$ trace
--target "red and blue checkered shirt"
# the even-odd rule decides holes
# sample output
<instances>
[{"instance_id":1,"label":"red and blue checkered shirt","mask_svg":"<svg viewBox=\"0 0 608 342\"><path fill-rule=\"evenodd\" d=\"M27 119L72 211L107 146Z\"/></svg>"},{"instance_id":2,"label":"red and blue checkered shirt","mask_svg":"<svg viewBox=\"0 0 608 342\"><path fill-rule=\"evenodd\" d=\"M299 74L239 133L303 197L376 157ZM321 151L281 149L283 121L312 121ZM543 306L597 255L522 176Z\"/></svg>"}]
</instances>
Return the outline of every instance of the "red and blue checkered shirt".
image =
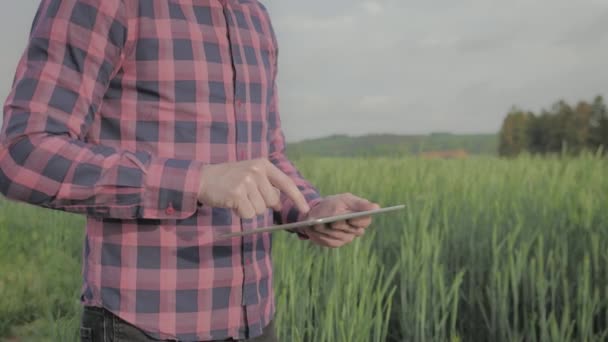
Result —
<instances>
[{"instance_id":1,"label":"red and blue checkered shirt","mask_svg":"<svg viewBox=\"0 0 608 342\"><path fill-rule=\"evenodd\" d=\"M300 219L301 215L283 194L281 212L268 211L252 220L241 220L232 210L208 207L197 202L201 166L265 157L294 180L311 205L319 201L320 195L285 156L285 145L277 107L277 41L266 8L256 0L42 0L34 19L28 44L19 63L11 92L5 104L0 151L0 190L7 198L53 209L82 214L87 216L86 237L84 242L82 302L87 305L102 306L157 338L190 341L256 337L275 315L270 234L263 234L214 242L217 235Z\"/></svg>"}]
</instances>

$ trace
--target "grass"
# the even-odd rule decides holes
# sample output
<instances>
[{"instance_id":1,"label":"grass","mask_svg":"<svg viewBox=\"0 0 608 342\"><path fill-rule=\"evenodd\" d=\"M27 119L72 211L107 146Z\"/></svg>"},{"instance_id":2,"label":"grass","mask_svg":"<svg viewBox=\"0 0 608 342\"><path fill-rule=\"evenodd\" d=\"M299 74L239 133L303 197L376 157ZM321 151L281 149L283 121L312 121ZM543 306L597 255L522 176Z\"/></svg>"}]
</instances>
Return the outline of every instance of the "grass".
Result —
<instances>
[{"instance_id":1,"label":"grass","mask_svg":"<svg viewBox=\"0 0 608 342\"><path fill-rule=\"evenodd\" d=\"M372 159L303 158L296 161L301 171L325 194L349 192L369 198L385 206L402 203L407 205L406 211L377 216L365 237L342 249L322 249L287 234L278 234L273 251L276 281L279 335L286 341L602 341L608 340L608 191L608 161L587 155L572 159L523 157L513 160L482 157L464 160ZM81 217L3 201L0 205L0 336L19 336L25 341L75 341L79 316L80 260L84 221Z\"/></svg>"}]
</instances>

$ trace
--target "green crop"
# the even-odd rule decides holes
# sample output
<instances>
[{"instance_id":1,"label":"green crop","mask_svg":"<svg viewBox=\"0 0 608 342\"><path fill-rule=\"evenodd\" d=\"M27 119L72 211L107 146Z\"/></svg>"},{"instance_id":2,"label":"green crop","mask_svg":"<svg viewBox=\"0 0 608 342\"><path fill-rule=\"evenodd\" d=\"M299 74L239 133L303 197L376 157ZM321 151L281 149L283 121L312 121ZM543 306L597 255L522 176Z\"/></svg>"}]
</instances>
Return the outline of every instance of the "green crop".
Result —
<instances>
[{"instance_id":1,"label":"green crop","mask_svg":"<svg viewBox=\"0 0 608 342\"><path fill-rule=\"evenodd\" d=\"M347 192L368 198L384 206L406 203L406 210L376 216L366 235L352 244L338 249L324 249L286 233L276 233L273 248L278 331L282 341L577 341L608 341L608 160L586 155L578 158L537 158L525 156L512 160L483 157L461 160L303 158L295 161L301 172L317 186L324 195ZM0 336L21 337L23 341L76 341L79 316L80 263L84 221L82 217L5 201L0 201Z\"/></svg>"}]
</instances>

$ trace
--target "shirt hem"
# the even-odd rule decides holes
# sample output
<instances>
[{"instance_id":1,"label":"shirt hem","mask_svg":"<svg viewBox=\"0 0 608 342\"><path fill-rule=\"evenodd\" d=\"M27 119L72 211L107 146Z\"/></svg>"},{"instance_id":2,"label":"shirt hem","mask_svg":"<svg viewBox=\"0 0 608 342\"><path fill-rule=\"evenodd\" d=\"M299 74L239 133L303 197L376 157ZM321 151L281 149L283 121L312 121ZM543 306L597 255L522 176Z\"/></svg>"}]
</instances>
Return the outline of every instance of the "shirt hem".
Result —
<instances>
[{"instance_id":1,"label":"shirt hem","mask_svg":"<svg viewBox=\"0 0 608 342\"><path fill-rule=\"evenodd\" d=\"M100 309L104 309L108 311L114 315L121 320L133 326L144 333L150 337L155 339L164 340L184 342L191 342L210 341L226 339L230 338L240 340L247 339L248 337L243 335L228 333L227 335L223 336L199 335L198 332L195 340L188 340L178 339L178 336L165 333L158 331L153 331L139 327L133 321L125 319L124 317L120 316L120 313L116 310L110 308L106 305L97 301L83 301L80 303L84 306L94 307Z\"/></svg>"}]
</instances>

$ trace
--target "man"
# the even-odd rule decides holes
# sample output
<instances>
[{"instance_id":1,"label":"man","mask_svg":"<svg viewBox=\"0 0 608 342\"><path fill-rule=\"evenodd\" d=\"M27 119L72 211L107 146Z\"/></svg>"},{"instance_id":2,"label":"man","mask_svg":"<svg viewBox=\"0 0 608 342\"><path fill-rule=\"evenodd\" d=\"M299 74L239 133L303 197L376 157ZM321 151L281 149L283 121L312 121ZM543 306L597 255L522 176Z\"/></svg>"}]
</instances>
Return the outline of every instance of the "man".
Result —
<instances>
[{"instance_id":1,"label":"man","mask_svg":"<svg viewBox=\"0 0 608 342\"><path fill-rule=\"evenodd\" d=\"M266 234L216 241L217 235L342 212L375 209L377 205L347 193L323 198L284 155L285 144L277 108L277 41L266 9L256 0L43 0L36 14L29 42L17 69L13 87L5 105L0 154L0 188L6 198L88 216L84 246L82 301L84 305L81 332L82 341L120 340L135 341L171 340L188 341L241 340L276 341L272 323L275 311L271 261L271 236ZM298 236L323 246L339 247L362 235L372 220L368 218L297 231Z\"/></svg>"}]
</instances>

